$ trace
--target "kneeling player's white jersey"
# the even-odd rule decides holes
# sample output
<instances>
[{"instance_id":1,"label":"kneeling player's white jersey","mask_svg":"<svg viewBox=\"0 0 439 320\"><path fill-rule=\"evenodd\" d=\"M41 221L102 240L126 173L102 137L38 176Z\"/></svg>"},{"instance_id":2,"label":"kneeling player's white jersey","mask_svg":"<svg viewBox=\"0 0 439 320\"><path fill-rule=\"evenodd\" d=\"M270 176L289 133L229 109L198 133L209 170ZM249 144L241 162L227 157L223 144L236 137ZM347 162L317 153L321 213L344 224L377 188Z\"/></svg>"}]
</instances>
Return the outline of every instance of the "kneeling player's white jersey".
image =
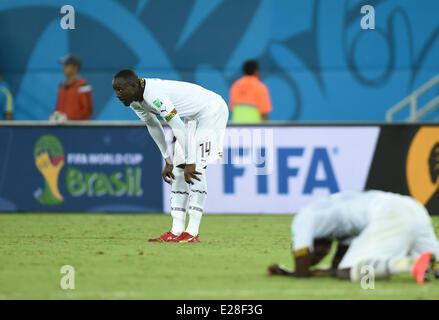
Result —
<instances>
[{"instance_id":1,"label":"kneeling player's white jersey","mask_svg":"<svg viewBox=\"0 0 439 320\"><path fill-rule=\"evenodd\" d=\"M144 101L140 102L133 102L130 106L142 120L147 121L152 115L159 115L168 121L177 114L181 117L196 118L201 115L209 113L209 106L211 101L223 99L219 95L198 85L186 82L168 80L145 78L145 88L143 96Z\"/></svg>"},{"instance_id":2,"label":"kneeling player's white jersey","mask_svg":"<svg viewBox=\"0 0 439 320\"><path fill-rule=\"evenodd\" d=\"M293 247L294 251L305 248L309 248L313 252L313 243L315 239L339 239L342 243L347 244L366 227L373 211L372 205L374 200L389 193L377 190L365 191L347 191L334 194L326 198L320 199L301 209L293 220L292 229Z\"/></svg>"}]
</instances>

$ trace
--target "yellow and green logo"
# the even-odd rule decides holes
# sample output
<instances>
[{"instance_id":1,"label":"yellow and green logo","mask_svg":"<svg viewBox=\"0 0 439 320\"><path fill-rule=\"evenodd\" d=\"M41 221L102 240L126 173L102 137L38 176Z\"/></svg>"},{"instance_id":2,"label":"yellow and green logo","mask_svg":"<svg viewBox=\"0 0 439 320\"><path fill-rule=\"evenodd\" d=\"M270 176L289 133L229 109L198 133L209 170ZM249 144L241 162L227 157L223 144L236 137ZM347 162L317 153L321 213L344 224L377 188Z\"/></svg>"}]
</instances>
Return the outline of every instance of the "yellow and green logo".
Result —
<instances>
[{"instance_id":1,"label":"yellow and green logo","mask_svg":"<svg viewBox=\"0 0 439 320\"><path fill-rule=\"evenodd\" d=\"M37 200L42 204L51 205L56 205L62 203L64 199L59 190L58 185L59 175L61 170L65 163L65 158L63 146L58 138L52 135L44 135L37 140L34 147L34 155L35 165L42 175L45 181L44 190L37 196Z\"/></svg>"}]
</instances>

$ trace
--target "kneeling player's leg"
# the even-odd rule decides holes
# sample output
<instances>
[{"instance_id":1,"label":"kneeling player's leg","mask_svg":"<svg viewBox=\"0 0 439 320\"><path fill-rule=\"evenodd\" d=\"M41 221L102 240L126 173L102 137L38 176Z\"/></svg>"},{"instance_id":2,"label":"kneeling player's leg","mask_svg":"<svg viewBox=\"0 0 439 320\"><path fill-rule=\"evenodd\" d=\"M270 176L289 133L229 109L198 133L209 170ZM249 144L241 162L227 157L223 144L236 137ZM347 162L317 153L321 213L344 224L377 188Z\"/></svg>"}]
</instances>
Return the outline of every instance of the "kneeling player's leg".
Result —
<instances>
[{"instance_id":1,"label":"kneeling player's leg","mask_svg":"<svg viewBox=\"0 0 439 320\"><path fill-rule=\"evenodd\" d=\"M413 242L412 221L409 213L403 205L399 202L383 198L381 201L374 204L374 210L371 215L370 220L366 228L353 240L339 266L339 270L346 269L350 269L350 279L353 281L360 281L366 273L373 272L376 279L387 278L392 274L399 273L399 270L408 270L410 262L400 258L407 256ZM347 273L339 271L340 275Z\"/></svg>"},{"instance_id":2,"label":"kneeling player's leg","mask_svg":"<svg viewBox=\"0 0 439 320\"><path fill-rule=\"evenodd\" d=\"M407 256L391 258L387 260L383 259L374 259L374 258L362 260L357 263L351 268L338 270L337 275L340 279L349 279L352 281L357 282L367 275L370 277L373 274L374 279L386 279L393 275L405 273L415 275L419 284L429 280L433 277L435 259L430 252L425 252L418 257L418 258Z\"/></svg>"},{"instance_id":3,"label":"kneeling player's leg","mask_svg":"<svg viewBox=\"0 0 439 320\"><path fill-rule=\"evenodd\" d=\"M202 217L204 206L205 201L207 197L206 168L201 169L197 168L197 171L202 174L198 176L200 179L200 181L193 179L194 183L191 188L189 200L189 208L188 212L190 217L186 232L195 237L198 235L200 222Z\"/></svg>"},{"instance_id":4,"label":"kneeling player's leg","mask_svg":"<svg viewBox=\"0 0 439 320\"><path fill-rule=\"evenodd\" d=\"M179 167L175 167L173 171L175 178L172 184L171 191L171 214L173 219L171 232L175 235L179 236L183 232L185 228L186 210L189 193L189 187L184 178L184 169Z\"/></svg>"}]
</instances>

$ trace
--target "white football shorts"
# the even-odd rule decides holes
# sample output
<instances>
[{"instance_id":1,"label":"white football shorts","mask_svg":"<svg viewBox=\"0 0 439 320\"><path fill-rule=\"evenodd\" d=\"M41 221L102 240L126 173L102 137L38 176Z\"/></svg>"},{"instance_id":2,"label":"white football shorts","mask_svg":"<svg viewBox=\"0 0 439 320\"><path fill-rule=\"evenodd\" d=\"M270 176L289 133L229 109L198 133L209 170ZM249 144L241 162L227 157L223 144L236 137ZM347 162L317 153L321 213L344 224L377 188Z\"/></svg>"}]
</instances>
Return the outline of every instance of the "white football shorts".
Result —
<instances>
[{"instance_id":1,"label":"white football shorts","mask_svg":"<svg viewBox=\"0 0 439 320\"><path fill-rule=\"evenodd\" d=\"M228 106L222 98L217 99L213 99L207 102L208 106L202 114L195 118L196 123L195 140L197 153L196 156L196 168L203 168L222 157L225 132L229 115ZM174 147L173 161L174 167L185 163L185 156L182 148L177 140ZM185 125L188 125L189 120L185 118Z\"/></svg>"}]
</instances>

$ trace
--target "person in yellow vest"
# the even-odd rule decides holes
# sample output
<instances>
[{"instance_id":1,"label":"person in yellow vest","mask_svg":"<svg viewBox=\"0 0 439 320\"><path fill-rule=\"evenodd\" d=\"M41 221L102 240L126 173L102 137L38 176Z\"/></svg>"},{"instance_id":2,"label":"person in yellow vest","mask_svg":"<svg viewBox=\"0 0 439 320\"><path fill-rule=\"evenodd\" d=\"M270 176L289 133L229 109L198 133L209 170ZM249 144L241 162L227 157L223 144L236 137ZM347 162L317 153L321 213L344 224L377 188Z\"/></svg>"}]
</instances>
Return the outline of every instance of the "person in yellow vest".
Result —
<instances>
[{"instance_id":1,"label":"person in yellow vest","mask_svg":"<svg viewBox=\"0 0 439 320\"><path fill-rule=\"evenodd\" d=\"M229 105L232 112L232 121L242 123L257 123L268 120L268 114L272 111L272 107L268 89L264 83L259 80L259 65L257 61L252 59L245 62L242 68L245 75L233 83L230 89L230 94Z\"/></svg>"},{"instance_id":2,"label":"person in yellow vest","mask_svg":"<svg viewBox=\"0 0 439 320\"><path fill-rule=\"evenodd\" d=\"M13 110L13 98L8 86L4 80L3 82L3 76L4 75L0 74L0 110L2 111L4 120L12 120Z\"/></svg>"}]
</instances>

